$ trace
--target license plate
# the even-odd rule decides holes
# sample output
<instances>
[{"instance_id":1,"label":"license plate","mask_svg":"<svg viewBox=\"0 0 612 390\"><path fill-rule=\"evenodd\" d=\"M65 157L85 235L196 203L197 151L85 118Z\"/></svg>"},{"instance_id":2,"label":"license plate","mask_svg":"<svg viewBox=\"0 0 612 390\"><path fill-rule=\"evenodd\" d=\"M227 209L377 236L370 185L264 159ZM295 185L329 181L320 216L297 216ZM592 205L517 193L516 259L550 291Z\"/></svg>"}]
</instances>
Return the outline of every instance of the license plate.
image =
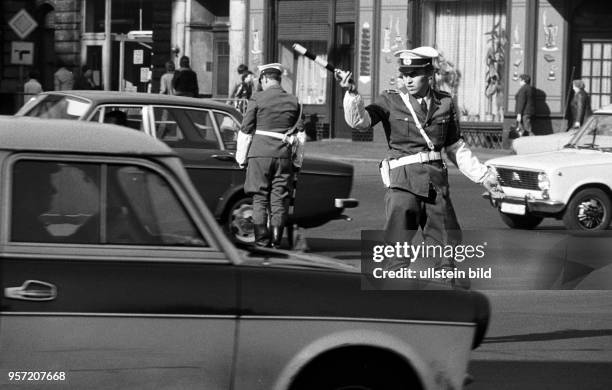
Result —
<instances>
[{"instance_id":1,"label":"license plate","mask_svg":"<svg viewBox=\"0 0 612 390\"><path fill-rule=\"evenodd\" d=\"M526 209L524 204L502 203L500 209L502 212L510 214L525 215L526 211Z\"/></svg>"}]
</instances>

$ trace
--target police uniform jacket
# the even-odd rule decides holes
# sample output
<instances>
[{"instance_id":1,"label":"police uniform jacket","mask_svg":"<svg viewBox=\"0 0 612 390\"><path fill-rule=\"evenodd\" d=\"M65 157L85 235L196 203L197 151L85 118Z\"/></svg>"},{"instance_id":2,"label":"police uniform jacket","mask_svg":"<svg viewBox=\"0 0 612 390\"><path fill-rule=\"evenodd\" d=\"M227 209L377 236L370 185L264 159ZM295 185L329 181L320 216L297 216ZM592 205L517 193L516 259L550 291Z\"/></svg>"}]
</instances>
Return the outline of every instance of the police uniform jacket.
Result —
<instances>
[{"instance_id":1,"label":"police uniform jacket","mask_svg":"<svg viewBox=\"0 0 612 390\"><path fill-rule=\"evenodd\" d=\"M247 157L262 157L291 158L291 148L279 139L264 135L255 134L256 129L284 134L294 126L297 121L298 125L296 131L303 131L303 124L299 114L299 106L298 99L294 96L284 91L280 85L274 85L263 91L254 94L248 102L247 110L243 119L241 131L246 134L253 135L253 139L249 149Z\"/></svg>"},{"instance_id":2,"label":"police uniform jacket","mask_svg":"<svg viewBox=\"0 0 612 390\"><path fill-rule=\"evenodd\" d=\"M372 126L380 122L387 137L389 147L388 158L395 158L430 151L426 141L419 131L409 110L397 90L386 90L373 103L364 108L369 114ZM432 90L430 92L430 101L428 112L423 111L417 99L408 94L410 101L418 119L434 145L435 150L439 151L448 146L455 144L461 139L460 130L456 120L454 105L451 96L444 92ZM391 188L399 188L421 196L428 196L431 183L438 188L444 190L448 187L446 167L440 162L423 164L419 163L401 166L391 170Z\"/></svg>"}]
</instances>

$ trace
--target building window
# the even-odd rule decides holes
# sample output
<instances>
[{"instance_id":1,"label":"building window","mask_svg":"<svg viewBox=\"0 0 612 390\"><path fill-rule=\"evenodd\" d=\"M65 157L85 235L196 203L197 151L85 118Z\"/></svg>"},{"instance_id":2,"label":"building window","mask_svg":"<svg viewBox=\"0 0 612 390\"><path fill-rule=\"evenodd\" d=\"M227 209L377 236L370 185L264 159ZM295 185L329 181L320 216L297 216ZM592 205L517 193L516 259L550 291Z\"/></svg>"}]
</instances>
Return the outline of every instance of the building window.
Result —
<instances>
[{"instance_id":1,"label":"building window","mask_svg":"<svg viewBox=\"0 0 612 390\"><path fill-rule=\"evenodd\" d=\"M581 68L582 78L585 84L585 89L591 96L591 101L592 109L596 110L606 105L610 104L612 91L610 80L612 76L612 41L585 41L582 42L582 61Z\"/></svg>"},{"instance_id":2,"label":"building window","mask_svg":"<svg viewBox=\"0 0 612 390\"><path fill-rule=\"evenodd\" d=\"M456 97L459 109L473 120L489 120L502 121L504 101L504 63L506 44L506 21L505 0L484 0L479 2L465 1L443 1L429 4L429 11L434 18L431 28L426 27L425 35L426 41L432 41L441 54L441 75L438 79L438 87L451 93Z\"/></svg>"}]
</instances>

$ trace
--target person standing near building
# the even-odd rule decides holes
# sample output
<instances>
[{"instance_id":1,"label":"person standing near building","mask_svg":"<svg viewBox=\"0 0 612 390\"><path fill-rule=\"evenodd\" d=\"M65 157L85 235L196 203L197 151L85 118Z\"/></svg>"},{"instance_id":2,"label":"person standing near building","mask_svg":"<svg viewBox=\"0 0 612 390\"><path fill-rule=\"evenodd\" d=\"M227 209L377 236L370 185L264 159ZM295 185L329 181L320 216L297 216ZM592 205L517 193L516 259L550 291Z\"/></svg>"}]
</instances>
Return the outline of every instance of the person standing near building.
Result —
<instances>
[{"instance_id":1,"label":"person standing near building","mask_svg":"<svg viewBox=\"0 0 612 390\"><path fill-rule=\"evenodd\" d=\"M39 81L37 80L39 76L39 72L36 70L31 70L29 73L29 79L24 85L24 97L23 104L27 103L31 99L35 97L35 96L43 91L42 87Z\"/></svg>"},{"instance_id":2,"label":"person standing near building","mask_svg":"<svg viewBox=\"0 0 612 390\"><path fill-rule=\"evenodd\" d=\"M336 70L336 76L342 87L347 89L343 102L345 120L350 127L360 130L366 130L381 122L386 135L389 148L387 158L381 162L381 175L386 188L385 201L385 242L411 242L420 226L426 244L455 245L461 242L460 227L450 198L447 168L442 153L443 148L449 159L472 181L482 184L496 199L503 196L495 173L479 161L462 139L455 107L450 94L431 88L431 81L434 76L433 59L438 57L438 52L430 47L420 47L412 50L402 50L395 53L398 58L401 89L384 91L372 104L364 107L363 100L351 78L351 72ZM436 263L437 268L454 268L454 260L448 259L449 265L443 265L440 258ZM393 265L407 266L402 259Z\"/></svg>"},{"instance_id":3,"label":"person standing near building","mask_svg":"<svg viewBox=\"0 0 612 390\"><path fill-rule=\"evenodd\" d=\"M160 83L160 89L159 93L162 94L175 95L172 83L175 71L175 65L173 61L167 61L165 64L165 68L166 72L161 76Z\"/></svg>"},{"instance_id":4,"label":"person standing near building","mask_svg":"<svg viewBox=\"0 0 612 390\"><path fill-rule=\"evenodd\" d=\"M58 70L54 74L54 90L57 91L68 90L72 90L74 85L74 76L72 72L67 69L62 60L58 60Z\"/></svg>"},{"instance_id":5,"label":"person standing near building","mask_svg":"<svg viewBox=\"0 0 612 390\"><path fill-rule=\"evenodd\" d=\"M81 69L81 73L76 79L74 85L74 89L79 90L94 90L98 88L93 79L93 72L87 65L83 65Z\"/></svg>"},{"instance_id":6,"label":"person standing near building","mask_svg":"<svg viewBox=\"0 0 612 390\"><path fill-rule=\"evenodd\" d=\"M519 81L520 87L515 96L516 105L515 106L516 118L517 124L519 124L523 131L522 135L532 135L532 123L535 113L535 93L534 89L531 85L531 77L526 74L521 74L519 77Z\"/></svg>"},{"instance_id":7,"label":"person standing near building","mask_svg":"<svg viewBox=\"0 0 612 390\"><path fill-rule=\"evenodd\" d=\"M585 85L583 81L579 79L573 80L572 87L573 87L574 95L570 103L570 117L568 123L569 125L568 130L572 128L578 128L583 125L586 120L592 115L590 97L585 90Z\"/></svg>"},{"instance_id":8,"label":"person standing near building","mask_svg":"<svg viewBox=\"0 0 612 390\"><path fill-rule=\"evenodd\" d=\"M199 97L199 91L197 75L190 67L190 61L188 56L182 56L179 61L180 68L175 72L172 81L172 86L177 96Z\"/></svg>"},{"instance_id":9,"label":"person standing near building","mask_svg":"<svg viewBox=\"0 0 612 390\"><path fill-rule=\"evenodd\" d=\"M305 136L301 114L301 107L297 98L282 89L281 82L283 67L278 63L259 66L262 92L254 94L250 99L237 140L236 160L242 166L247 165L246 178L244 188L246 193L253 196L253 219L255 234L255 245L260 246L280 247L284 228L287 221L289 205L293 191L294 175L301 166ZM268 210L270 210L270 216L271 235L268 228Z\"/></svg>"}]
</instances>

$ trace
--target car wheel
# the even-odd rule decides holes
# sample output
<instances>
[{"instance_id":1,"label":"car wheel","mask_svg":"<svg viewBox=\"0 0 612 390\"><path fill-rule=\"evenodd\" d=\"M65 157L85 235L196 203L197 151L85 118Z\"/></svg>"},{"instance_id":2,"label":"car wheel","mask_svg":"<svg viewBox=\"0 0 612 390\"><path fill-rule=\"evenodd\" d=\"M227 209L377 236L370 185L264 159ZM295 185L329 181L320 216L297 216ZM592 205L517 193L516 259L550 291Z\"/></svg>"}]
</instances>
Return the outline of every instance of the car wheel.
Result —
<instances>
[{"instance_id":1,"label":"car wheel","mask_svg":"<svg viewBox=\"0 0 612 390\"><path fill-rule=\"evenodd\" d=\"M542 222L543 218L534 216L530 214L522 215L509 214L500 212L501 220L509 227L515 229L532 229L538 226Z\"/></svg>"},{"instance_id":2,"label":"car wheel","mask_svg":"<svg viewBox=\"0 0 612 390\"><path fill-rule=\"evenodd\" d=\"M225 225L226 232L234 243L241 244L253 244L255 239L254 232L253 221L252 217L253 213L252 200L249 196L238 200L229 208Z\"/></svg>"},{"instance_id":3,"label":"car wheel","mask_svg":"<svg viewBox=\"0 0 612 390\"><path fill-rule=\"evenodd\" d=\"M573 230L594 231L606 229L610 223L612 215L612 204L609 197L603 190L596 188L588 188L580 191L573 196L566 209L563 219L565 225L567 229Z\"/></svg>"}]
</instances>

